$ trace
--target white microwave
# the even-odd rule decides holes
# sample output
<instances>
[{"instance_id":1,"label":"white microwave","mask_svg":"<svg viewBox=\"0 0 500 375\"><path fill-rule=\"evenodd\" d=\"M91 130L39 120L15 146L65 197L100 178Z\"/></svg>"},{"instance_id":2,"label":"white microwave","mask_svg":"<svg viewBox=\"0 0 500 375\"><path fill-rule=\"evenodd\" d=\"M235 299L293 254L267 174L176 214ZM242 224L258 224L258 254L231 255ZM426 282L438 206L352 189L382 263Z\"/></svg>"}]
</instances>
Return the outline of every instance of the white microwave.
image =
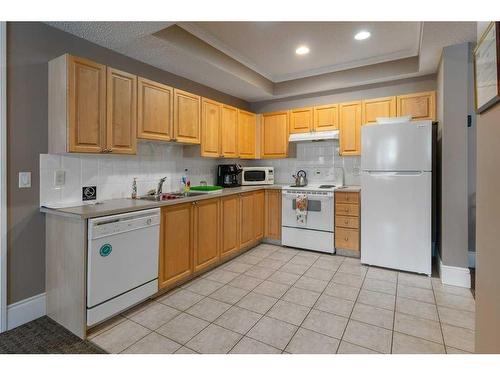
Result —
<instances>
[{"instance_id":1,"label":"white microwave","mask_svg":"<svg viewBox=\"0 0 500 375\"><path fill-rule=\"evenodd\" d=\"M244 185L270 185L274 184L274 167L243 167L242 171L241 184Z\"/></svg>"}]
</instances>

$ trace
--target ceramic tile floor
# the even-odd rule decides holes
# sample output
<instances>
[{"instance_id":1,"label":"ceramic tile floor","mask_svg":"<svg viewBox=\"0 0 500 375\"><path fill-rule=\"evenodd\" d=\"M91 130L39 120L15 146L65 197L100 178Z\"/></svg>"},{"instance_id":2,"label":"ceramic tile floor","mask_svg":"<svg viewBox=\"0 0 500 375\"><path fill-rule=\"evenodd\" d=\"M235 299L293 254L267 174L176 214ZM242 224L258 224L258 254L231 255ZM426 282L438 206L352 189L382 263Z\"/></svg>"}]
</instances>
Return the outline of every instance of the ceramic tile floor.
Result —
<instances>
[{"instance_id":1,"label":"ceramic tile floor","mask_svg":"<svg viewBox=\"0 0 500 375\"><path fill-rule=\"evenodd\" d=\"M111 353L362 353L465 353L474 351L474 300L469 289L441 285L440 279L360 265L359 259L349 258L263 244L153 301L149 301L114 318L95 330L89 337L92 342Z\"/></svg>"}]
</instances>

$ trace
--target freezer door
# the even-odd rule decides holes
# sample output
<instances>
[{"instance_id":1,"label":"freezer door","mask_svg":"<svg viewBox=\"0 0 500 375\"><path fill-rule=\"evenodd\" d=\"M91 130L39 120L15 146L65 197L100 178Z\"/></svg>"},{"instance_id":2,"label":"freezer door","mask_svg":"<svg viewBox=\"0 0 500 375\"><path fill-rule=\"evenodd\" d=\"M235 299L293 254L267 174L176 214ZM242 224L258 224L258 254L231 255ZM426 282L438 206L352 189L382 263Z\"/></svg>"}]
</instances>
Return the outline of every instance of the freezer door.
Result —
<instances>
[{"instance_id":1,"label":"freezer door","mask_svg":"<svg viewBox=\"0 0 500 375\"><path fill-rule=\"evenodd\" d=\"M368 125L362 126L362 146L361 169L368 171L432 171L432 121L421 121L419 122L388 124Z\"/></svg>"},{"instance_id":2,"label":"freezer door","mask_svg":"<svg viewBox=\"0 0 500 375\"><path fill-rule=\"evenodd\" d=\"M363 171L361 177L362 190L361 199L361 263L431 275L431 172L367 172Z\"/></svg>"}]
</instances>

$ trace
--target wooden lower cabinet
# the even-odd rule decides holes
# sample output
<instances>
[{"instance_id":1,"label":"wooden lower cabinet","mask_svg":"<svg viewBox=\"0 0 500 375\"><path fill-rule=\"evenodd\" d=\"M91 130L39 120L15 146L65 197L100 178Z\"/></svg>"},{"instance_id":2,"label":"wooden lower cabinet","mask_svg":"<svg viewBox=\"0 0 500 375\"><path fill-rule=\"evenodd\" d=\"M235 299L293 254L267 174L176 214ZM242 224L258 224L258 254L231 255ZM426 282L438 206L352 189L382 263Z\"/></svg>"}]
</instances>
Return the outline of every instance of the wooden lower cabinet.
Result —
<instances>
[{"instance_id":1,"label":"wooden lower cabinet","mask_svg":"<svg viewBox=\"0 0 500 375\"><path fill-rule=\"evenodd\" d=\"M239 247L241 248L246 247L253 243L255 234L254 229L254 221L253 217L254 213L254 195L253 191L248 193L244 193L240 195L240 230Z\"/></svg>"},{"instance_id":2,"label":"wooden lower cabinet","mask_svg":"<svg viewBox=\"0 0 500 375\"><path fill-rule=\"evenodd\" d=\"M224 259L236 253L240 249L239 244L240 218L240 196L237 194L221 198L221 202L220 206L221 210L221 259Z\"/></svg>"},{"instance_id":3,"label":"wooden lower cabinet","mask_svg":"<svg viewBox=\"0 0 500 375\"><path fill-rule=\"evenodd\" d=\"M192 262L193 237L192 228L192 219L193 211L191 203L181 204L163 207L161 210L160 252L159 259L159 290L168 287L190 277L193 271Z\"/></svg>"},{"instance_id":4,"label":"wooden lower cabinet","mask_svg":"<svg viewBox=\"0 0 500 375\"><path fill-rule=\"evenodd\" d=\"M335 248L338 250L349 250L345 255L352 254L359 257L360 247L360 192L349 192L335 191Z\"/></svg>"},{"instance_id":5,"label":"wooden lower cabinet","mask_svg":"<svg viewBox=\"0 0 500 375\"><path fill-rule=\"evenodd\" d=\"M265 190L265 232L264 237L275 240L281 240L281 207L282 197L281 190L278 189L274 190Z\"/></svg>"},{"instance_id":6,"label":"wooden lower cabinet","mask_svg":"<svg viewBox=\"0 0 500 375\"><path fill-rule=\"evenodd\" d=\"M220 199L217 198L195 202L193 205L193 255L193 271L198 272L218 262L220 257Z\"/></svg>"},{"instance_id":7,"label":"wooden lower cabinet","mask_svg":"<svg viewBox=\"0 0 500 375\"><path fill-rule=\"evenodd\" d=\"M235 194L219 198L214 198L188 203L181 203L161 208L160 250L159 259L159 289L169 289L186 281L200 273L211 268L260 242L264 236L265 210L265 190L260 190L239 194Z\"/></svg>"},{"instance_id":8,"label":"wooden lower cabinet","mask_svg":"<svg viewBox=\"0 0 500 375\"><path fill-rule=\"evenodd\" d=\"M254 241L260 241L264 236L265 211L265 192L262 190L253 193L253 219L254 237Z\"/></svg>"}]
</instances>

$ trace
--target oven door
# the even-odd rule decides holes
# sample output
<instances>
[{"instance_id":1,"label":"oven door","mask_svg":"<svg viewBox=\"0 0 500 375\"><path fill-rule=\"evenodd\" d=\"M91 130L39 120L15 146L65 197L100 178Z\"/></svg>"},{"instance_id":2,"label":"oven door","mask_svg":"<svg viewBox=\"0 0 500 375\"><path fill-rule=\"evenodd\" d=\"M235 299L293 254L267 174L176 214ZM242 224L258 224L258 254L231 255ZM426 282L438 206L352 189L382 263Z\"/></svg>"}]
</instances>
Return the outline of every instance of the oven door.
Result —
<instances>
[{"instance_id":1,"label":"oven door","mask_svg":"<svg viewBox=\"0 0 500 375\"><path fill-rule=\"evenodd\" d=\"M299 224L297 223L296 212L296 199L301 193L286 191L282 191L282 226L287 227L334 232L334 199L332 193L323 193L307 192L308 204L307 216L305 225Z\"/></svg>"}]
</instances>

